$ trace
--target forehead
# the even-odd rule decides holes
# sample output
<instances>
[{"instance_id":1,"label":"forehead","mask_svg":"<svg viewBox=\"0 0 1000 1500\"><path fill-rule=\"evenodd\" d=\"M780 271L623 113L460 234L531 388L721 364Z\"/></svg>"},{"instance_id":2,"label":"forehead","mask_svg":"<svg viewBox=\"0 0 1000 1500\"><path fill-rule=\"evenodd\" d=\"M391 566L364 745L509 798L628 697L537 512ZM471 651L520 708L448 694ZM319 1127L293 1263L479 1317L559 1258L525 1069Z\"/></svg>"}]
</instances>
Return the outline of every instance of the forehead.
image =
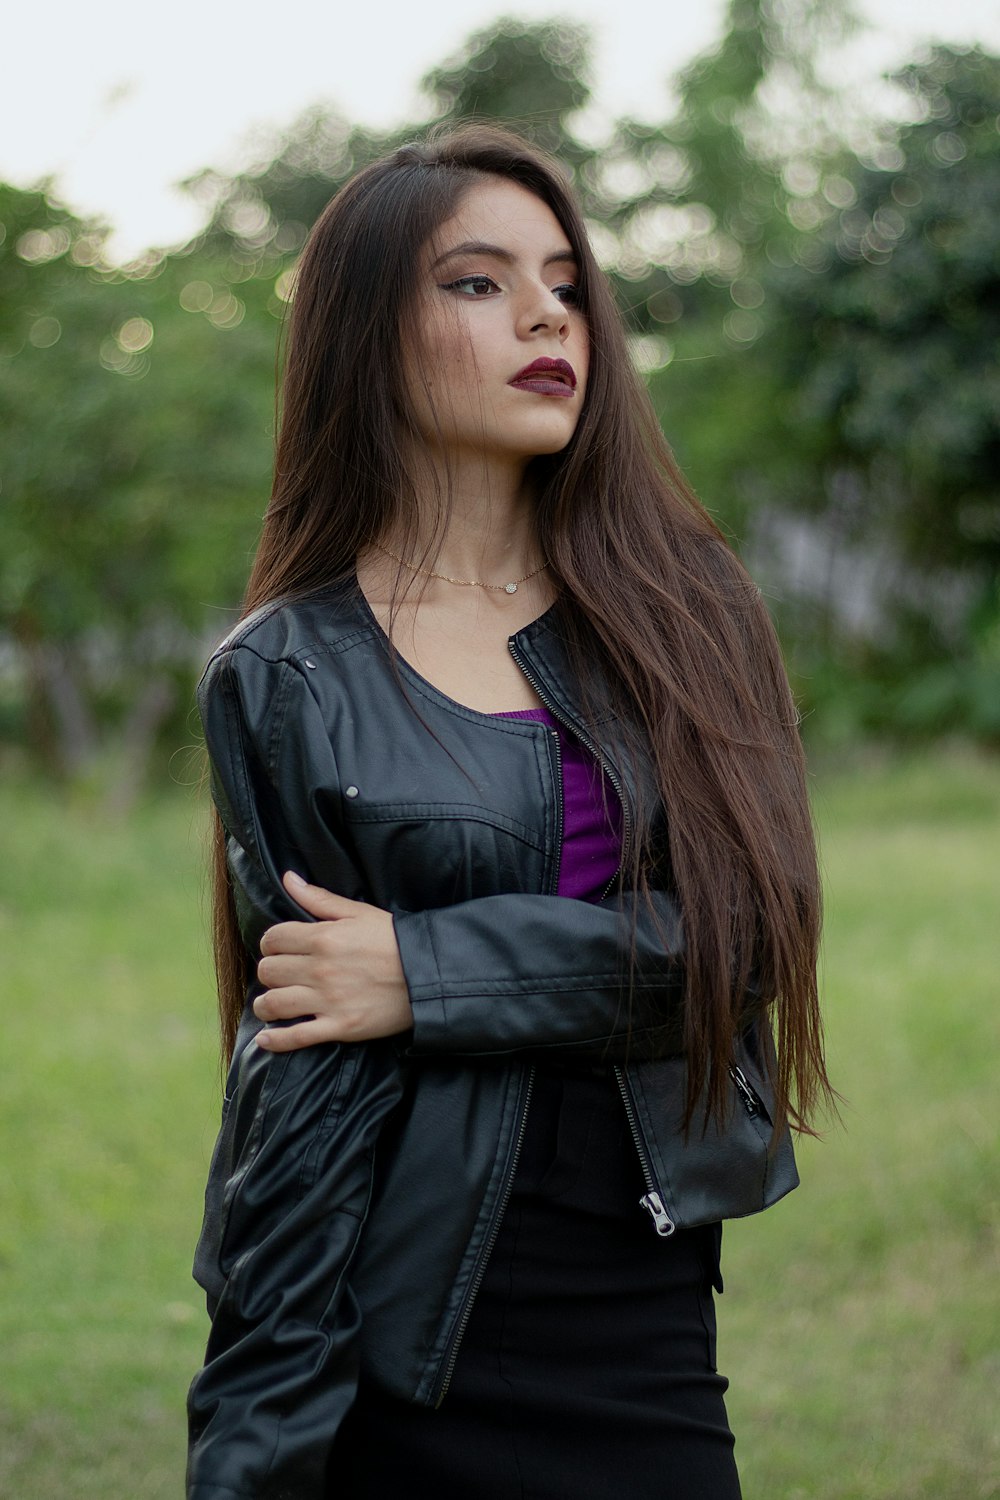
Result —
<instances>
[{"instance_id":1,"label":"forehead","mask_svg":"<svg viewBox=\"0 0 1000 1500\"><path fill-rule=\"evenodd\" d=\"M490 177L474 184L467 190L454 214L441 225L431 241L432 256L440 256L455 246L470 242L494 244L516 255L528 258L538 255L544 258L570 249L569 239L551 208L527 189L497 177Z\"/></svg>"}]
</instances>

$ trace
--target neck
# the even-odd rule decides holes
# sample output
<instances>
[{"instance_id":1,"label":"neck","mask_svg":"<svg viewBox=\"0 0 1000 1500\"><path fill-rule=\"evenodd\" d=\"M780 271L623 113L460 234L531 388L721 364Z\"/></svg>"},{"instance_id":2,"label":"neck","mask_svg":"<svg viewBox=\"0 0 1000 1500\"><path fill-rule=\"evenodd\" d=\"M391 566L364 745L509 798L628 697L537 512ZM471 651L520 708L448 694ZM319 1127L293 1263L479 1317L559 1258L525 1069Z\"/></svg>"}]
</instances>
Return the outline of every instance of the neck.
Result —
<instances>
[{"instance_id":1,"label":"neck","mask_svg":"<svg viewBox=\"0 0 1000 1500\"><path fill-rule=\"evenodd\" d=\"M521 460L503 463L490 462L481 454L467 460L451 461L446 474L428 462L417 484L417 526L415 535L399 528L385 540L385 546L404 558L456 578L503 582L533 571L543 560L536 535L534 498Z\"/></svg>"}]
</instances>

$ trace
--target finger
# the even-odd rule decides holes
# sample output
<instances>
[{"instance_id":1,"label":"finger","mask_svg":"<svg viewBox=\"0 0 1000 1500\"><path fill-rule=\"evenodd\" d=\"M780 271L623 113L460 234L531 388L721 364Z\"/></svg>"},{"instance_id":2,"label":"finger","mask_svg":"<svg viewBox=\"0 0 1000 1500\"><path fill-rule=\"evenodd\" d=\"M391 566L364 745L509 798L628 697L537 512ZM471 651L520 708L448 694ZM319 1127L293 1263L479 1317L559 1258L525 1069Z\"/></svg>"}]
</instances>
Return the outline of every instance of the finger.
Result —
<instances>
[{"instance_id":1,"label":"finger","mask_svg":"<svg viewBox=\"0 0 1000 1500\"><path fill-rule=\"evenodd\" d=\"M309 884L293 871L287 871L283 877L283 883L286 889L298 904L313 915L326 920L334 920L338 918L355 914L359 907L364 909L364 903L359 903L319 886Z\"/></svg>"},{"instance_id":2,"label":"finger","mask_svg":"<svg viewBox=\"0 0 1000 1500\"><path fill-rule=\"evenodd\" d=\"M258 962L256 971L258 980L265 989L275 990L296 985L307 986L318 978L316 958L315 954L291 954L284 952L267 955Z\"/></svg>"},{"instance_id":3,"label":"finger","mask_svg":"<svg viewBox=\"0 0 1000 1500\"><path fill-rule=\"evenodd\" d=\"M316 992L302 985L266 990L255 998L252 1008L258 1019L270 1022L274 1021L316 1016Z\"/></svg>"},{"instance_id":4,"label":"finger","mask_svg":"<svg viewBox=\"0 0 1000 1500\"><path fill-rule=\"evenodd\" d=\"M303 1022L294 1026L266 1028L256 1034L255 1040L258 1047L267 1052L284 1053L302 1049L321 1043L339 1042L334 1025L329 1019L321 1018Z\"/></svg>"},{"instance_id":5,"label":"finger","mask_svg":"<svg viewBox=\"0 0 1000 1500\"><path fill-rule=\"evenodd\" d=\"M313 951L317 940L317 924L312 922L283 922L275 925L265 931L260 942L260 952L265 955L288 954L307 954Z\"/></svg>"}]
</instances>

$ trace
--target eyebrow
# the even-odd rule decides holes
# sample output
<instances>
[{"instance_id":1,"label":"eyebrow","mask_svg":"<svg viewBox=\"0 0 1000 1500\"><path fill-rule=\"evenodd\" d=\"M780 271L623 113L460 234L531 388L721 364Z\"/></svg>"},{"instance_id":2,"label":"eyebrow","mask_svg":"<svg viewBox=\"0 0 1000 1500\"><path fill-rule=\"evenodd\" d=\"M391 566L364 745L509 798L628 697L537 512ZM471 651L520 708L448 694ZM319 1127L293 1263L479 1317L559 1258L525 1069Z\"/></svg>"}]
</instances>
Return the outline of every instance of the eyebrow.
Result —
<instances>
[{"instance_id":1,"label":"eyebrow","mask_svg":"<svg viewBox=\"0 0 1000 1500\"><path fill-rule=\"evenodd\" d=\"M460 255L478 254L493 257L511 265L517 257L508 250L498 245L480 241L467 241L444 252L436 258L431 267L433 272L445 261ZM569 263L576 264L576 257L571 248L557 250L544 258L543 265L547 266L557 263Z\"/></svg>"}]
</instances>

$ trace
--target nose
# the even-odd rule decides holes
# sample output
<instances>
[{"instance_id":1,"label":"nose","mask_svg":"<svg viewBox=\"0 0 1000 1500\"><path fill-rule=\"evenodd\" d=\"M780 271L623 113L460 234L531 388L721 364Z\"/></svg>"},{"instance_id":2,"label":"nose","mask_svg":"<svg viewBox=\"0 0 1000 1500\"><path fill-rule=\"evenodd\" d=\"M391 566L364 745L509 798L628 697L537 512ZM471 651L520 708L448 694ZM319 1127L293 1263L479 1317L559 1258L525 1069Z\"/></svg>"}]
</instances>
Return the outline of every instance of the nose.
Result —
<instances>
[{"instance_id":1,"label":"nose","mask_svg":"<svg viewBox=\"0 0 1000 1500\"><path fill-rule=\"evenodd\" d=\"M531 334L556 332L562 341L568 337L570 327L569 306L560 299L550 287L543 282L539 282L532 290L530 298L526 300L525 311L523 315L524 326Z\"/></svg>"}]
</instances>

